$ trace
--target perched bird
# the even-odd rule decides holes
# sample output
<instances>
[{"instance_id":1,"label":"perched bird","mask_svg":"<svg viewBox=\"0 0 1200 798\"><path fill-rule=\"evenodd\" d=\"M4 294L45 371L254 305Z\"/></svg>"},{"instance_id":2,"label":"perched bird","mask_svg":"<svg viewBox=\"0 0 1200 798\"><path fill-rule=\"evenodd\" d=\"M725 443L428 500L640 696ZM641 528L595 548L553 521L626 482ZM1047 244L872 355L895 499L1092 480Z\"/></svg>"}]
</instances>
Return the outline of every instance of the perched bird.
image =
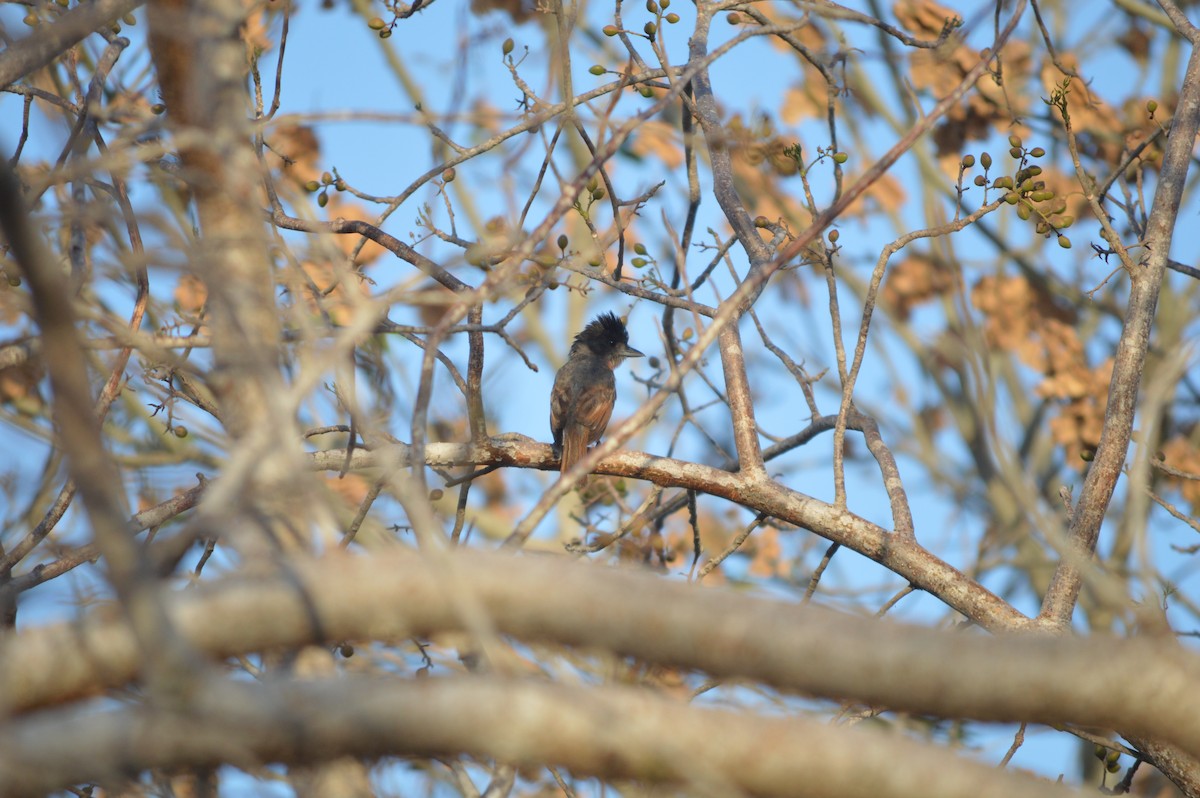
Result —
<instances>
[{"instance_id":1,"label":"perched bird","mask_svg":"<svg viewBox=\"0 0 1200 798\"><path fill-rule=\"evenodd\" d=\"M600 440L609 422L616 399L616 389L613 371L625 358L645 356L629 346L626 327L619 317L610 312L602 314L589 323L576 337L571 347L567 361L557 373L552 391L550 419L555 453L561 453L560 471L564 473L583 457L589 445ZM586 484L586 476L580 483Z\"/></svg>"}]
</instances>

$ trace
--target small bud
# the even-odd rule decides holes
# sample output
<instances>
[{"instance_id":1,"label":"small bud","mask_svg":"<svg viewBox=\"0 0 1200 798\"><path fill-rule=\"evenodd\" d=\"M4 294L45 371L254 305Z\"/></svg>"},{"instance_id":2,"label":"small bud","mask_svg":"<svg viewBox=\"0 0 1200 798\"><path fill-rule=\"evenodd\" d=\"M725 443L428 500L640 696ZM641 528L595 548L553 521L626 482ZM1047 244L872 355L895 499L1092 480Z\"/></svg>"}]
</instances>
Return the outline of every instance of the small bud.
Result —
<instances>
[{"instance_id":1,"label":"small bud","mask_svg":"<svg viewBox=\"0 0 1200 798\"><path fill-rule=\"evenodd\" d=\"M136 25L136 18L133 13L127 13L122 17L122 21L128 26L132 26Z\"/></svg>"},{"instance_id":2,"label":"small bud","mask_svg":"<svg viewBox=\"0 0 1200 798\"><path fill-rule=\"evenodd\" d=\"M828 240L832 243L836 243L840 238L840 234L838 230L834 229L829 232L828 236Z\"/></svg>"},{"instance_id":3,"label":"small bud","mask_svg":"<svg viewBox=\"0 0 1200 798\"><path fill-rule=\"evenodd\" d=\"M606 195L606 191L603 186L599 186L591 191L591 196L593 200L599 200L603 199Z\"/></svg>"},{"instance_id":4,"label":"small bud","mask_svg":"<svg viewBox=\"0 0 1200 798\"><path fill-rule=\"evenodd\" d=\"M177 425L173 427L172 432L176 437L181 439L187 437L189 433L187 428L182 425Z\"/></svg>"},{"instance_id":5,"label":"small bud","mask_svg":"<svg viewBox=\"0 0 1200 798\"><path fill-rule=\"evenodd\" d=\"M511 37L506 38L502 44L502 55L508 55L513 52L515 46L514 41Z\"/></svg>"},{"instance_id":6,"label":"small bud","mask_svg":"<svg viewBox=\"0 0 1200 798\"><path fill-rule=\"evenodd\" d=\"M659 4L661 8L665 10L670 6L671 0L660 0Z\"/></svg>"},{"instance_id":7,"label":"small bud","mask_svg":"<svg viewBox=\"0 0 1200 798\"><path fill-rule=\"evenodd\" d=\"M620 31L615 25L609 24L604 27L602 31L606 36L611 37L618 35Z\"/></svg>"},{"instance_id":8,"label":"small bud","mask_svg":"<svg viewBox=\"0 0 1200 798\"><path fill-rule=\"evenodd\" d=\"M389 29L384 29L379 32L379 38L384 39L389 39L392 35L392 31Z\"/></svg>"},{"instance_id":9,"label":"small bud","mask_svg":"<svg viewBox=\"0 0 1200 798\"><path fill-rule=\"evenodd\" d=\"M981 187L985 186L987 182L986 178L982 175L976 175L973 180L974 185Z\"/></svg>"},{"instance_id":10,"label":"small bud","mask_svg":"<svg viewBox=\"0 0 1200 798\"><path fill-rule=\"evenodd\" d=\"M763 229L767 228L769 225L769 221L766 216L758 215L754 220L754 224L756 228Z\"/></svg>"},{"instance_id":11,"label":"small bud","mask_svg":"<svg viewBox=\"0 0 1200 798\"><path fill-rule=\"evenodd\" d=\"M321 182L327 185L333 183L333 178L330 172L326 171L321 174Z\"/></svg>"},{"instance_id":12,"label":"small bud","mask_svg":"<svg viewBox=\"0 0 1200 798\"><path fill-rule=\"evenodd\" d=\"M1017 206L1017 212L1018 216L1021 220L1026 221L1030 218L1032 212L1030 206L1024 203L1022 203Z\"/></svg>"},{"instance_id":13,"label":"small bud","mask_svg":"<svg viewBox=\"0 0 1200 798\"><path fill-rule=\"evenodd\" d=\"M328 197L325 191L322 191L318 196L317 200L319 207L324 208L328 205Z\"/></svg>"},{"instance_id":14,"label":"small bud","mask_svg":"<svg viewBox=\"0 0 1200 798\"><path fill-rule=\"evenodd\" d=\"M681 17L676 13L672 12L667 14L664 18L667 22L671 24L675 24L679 22Z\"/></svg>"},{"instance_id":15,"label":"small bud","mask_svg":"<svg viewBox=\"0 0 1200 798\"><path fill-rule=\"evenodd\" d=\"M456 177L456 171L454 167L449 167L443 171L441 177L444 183L449 183L454 181Z\"/></svg>"},{"instance_id":16,"label":"small bud","mask_svg":"<svg viewBox=\"0 0 1200 798\"><path fill-rule=\"evenodd\" d=\"M338 178L334 183L335 189L340 192L344 192L347 188L347 185L344 179Z\"/></svg>"},{"instance_id":17,"label":"small bud","mask_svg":"<svg viewBox=\"0 0 1200 798\"><path fill-rule=\"evenodd\" d=\"M835 163L840 165L846 163L848 159L848 154L844 152L837 152L832 156Z\"/></svg>"},{"instance_id":18,"label":"small bud","mask_svg":"<svg viewBox=\"0 0 1200 798\"><path fill-rule=\"evenodd\" d=\"M1058 243L1061 248L1066 249L1070 249L1072 245L1070 239L1064 235L1060 235L1058 238Z\"/></svg>"},{"instance_id":19,"label":"small bud","mask_svg":"<svg viewBox=\"0 0 1200 798\"><path fill-rule=\"evenodd\" d=\"M992 158L989 153L985 151L980 156L980 162L984 169L990 169L992 162Z\"/></svg>"},{"instance_id":20,"label":"small bud","mask_svg":"<svg viewBox=\"0 0 1200 798\"><path fill-rule=\"evenodd\" d=\"M1022 146L1022 142L1021 138L1015 135L1010 135L1008 141L1011 147L1015 148L1019 148Z\"/></svg>"},{"instance_id":21,"label":"small bud","mask_svg":"<svg viewBox=\"0 0 1200 798\"><path fill-rule=\"evenodd\" d=\"M741 16L736 12L730 12L727 16L727 20L730 25L737 25L741 23Z\"/></svg>"},{"instance_id":22,"label":"small bud","mask_svg":"<svg viewBox=\"0 0 1200 798\"><path fill-rule=\"evenodd\" d=\"M688 326L683 332L682 336L683 340L690 340L694 336L694 332L692 328Z\"/></svg>"},{"instance_id":23,"label":"small bud","mask_svg":"<svg viewBox=\"0 0 1200 798\"><path fill-rule=\"evenodd\" d=\"M649 13L654 14L658 14L659 8L658 3L653 0L646 0L646 8Z\"/></svg>"},{"instance_id":24,"label":"small bud","mask_svg":"<svg viewBox=\"0 0 1200 798\"><path fill-rule=\"evenodd\" d=\"M1021 158L1023 151L1018 147L1014 147L1009 150L1009 155L1015 159Z\"/></svg>"},{"instance_id":25,"label":"small bud","mask_svg":"<svg viewBox=\"0 0 1200 798\"><path fill-rule=\"evenodd\" d=\"M653 97L653 91L650 87L646 86L641 86L638 90L641 95L645 98L649 98Z\"/></svg>"},{"instance_id":26,"label":"small bud","mask_svg":"<svg viewBox=\"0 0 1200 798\"><path fill-rule=\"evenodd\" d=\"M648 264L646 258L636 257L631 260L631 264L636 268L642 268Z\"/></svg>"},{"instance_id":27,"label":"small bud","mask_svg":"<svg viewBox=\"0 0 1200 798\"><path fill-rule=\"evenodd\" d=\"M1057 225L1060 229L1066 229L1072 226L1075 221L1075 217L1071 216L1064 216L1055 221Z\"/></svg>"},{"instance_id":28,"label":"small bud","mask_svg":"<svg viewBox=\"0 0 1200 798\"><path fill-rule=\"evenodd\" d=\"M1146 105L1146 109L1151 116L1155 113L1158 107L1158 103L1152 99L1147 101Z\"/></svg>"},{"instance_id":29,"label":"small bud","mask_svg":"<svg viewBox=\"0 0 1200 798\"><path fill-rule=\"evenodd\" d=\"M560 250L564 251L567 249L569 242L569 237L565 234L560 234L558 237L556 242Z\"/></svg>"},{"instance_id":30,"label":"small bud","mask_svg":"<svg viewBox=\"0 0 1200 798\"><path fill-rule=\"evenodd\" d=\"M605 74L606 70L602 65L596 64L589 68L589 73L595 76L601 76Z\"/></svg>"},{"instance_id":31,"label":"small bud","mask_svg":"<svg viewBox=\"0 0 1200 798\"><path fill-rule=\"evenodd\" d=\"M653 38L657 31L657 27L656 23L652 22L647 22L644 27L644 31L647 36Z\"/></svg>"},{"instance_id":32,"label":"small bud","mask_svg":"<svg viewBox=\"0 0 1200 798\"><path fill-rule=\"evenodd\" d=\"M639 242L634 245L634 251L639 255L643 255L643 256L647 254L647 249L644 243Z\"/></svg>"},{"instance_id":33,"label":"small bud","mask_svg":"<svg viewBox=\"0 0 1200 798\"><path fill-rule=\"evenodd\" d=\"M304 187L307 192L312 193L318 191L320 188L320 184L315 180L310 180L305 183Z\"/></svg>"},{"instance_id":34,"label":"small bud","mask_svg":"<svg viewBox=\"0 0 1200 798\"><path fill-rule=\"evenodd\" d=\"M1045 154L1045 150L1040 147L1034 147L1029 153L1032 157L1037 158L1042 158Z\"/></svg>"},{"instance_id":35,"label":"small bud","mask_svg":"<svg viewBox=\"0 0 1200 798\"><path fill-rule=\"evenodd\" d=\"M964 156L961 162L963 168L968 169L974 166L975 162L975 155L969 154Z\"/></svg>"},{"instance_id":36,"label":"small bud","mask_svg":"<svg viewBox=\"0 0 1200 798\"><path fill-rule=\"evenodd\" d=\"M1011 176L1002 176L993 180L993 186L998 189L1002 189L1006 188L1010 190L1014 188L1014 182Z\"/></svg>"},{"instance_id":37,"label":"small bud","mask_svg":"<svg viewBox=\"0 0 1200 798\"><path fill-rule=\"evenodd\" d=\"M1020 198L1018 194L1010 191L1005 195L1004 200L1007 204L1014 205L1018 202Z\"/></svg>"},{"instance_id":38,"label":"small bud","mask_svg":"<svg viewBox=\"0 0 1200 798\"><path fill-rule=\"evenodd\" d=\"M386 23L380 17L374 17L368 20L368 25L369 29L378 31L383 29Z\"/></svg>"},{"instance_id":39,"label":"small bud","mask_svg":"<svg viewBox=\"0 0 1200 798\"><path fill-rule=\"evenodd\" d=\"M1080 458L1086 462L1092 462L1095 457L1095 450L1090 448L1081 450L1080 454ZM1097 758L1103 758L1102 749L1097 751Z\"/></svg>"}]
</instances>

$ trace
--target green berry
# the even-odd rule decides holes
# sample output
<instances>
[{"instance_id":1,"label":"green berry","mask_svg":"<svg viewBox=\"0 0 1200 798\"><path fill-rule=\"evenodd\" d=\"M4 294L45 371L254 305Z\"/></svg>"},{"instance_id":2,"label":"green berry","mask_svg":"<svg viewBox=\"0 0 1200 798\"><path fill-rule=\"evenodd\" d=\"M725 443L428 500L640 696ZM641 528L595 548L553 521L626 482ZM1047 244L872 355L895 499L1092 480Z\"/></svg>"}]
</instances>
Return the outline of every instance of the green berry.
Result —
<instances>
[{"instance_id":1,"label":"green berry","mask_svg":"<svg viewBox=\"0 0 1200 798\"><path fill-rule=\"evenodd\" d=\"M513 39L510 37L506 38L502 44L502 55L508 55L513 52L515 45Z\"/></svg>"},{"instance_id":2,"label":"green berry","mask_svg":"<svg viewBox=\"0 0 1200 798\"><path fill-rule=\"evenodd\" d=\"M681 17L676 13L672 12L665 15L664 19L671 24L675 24L679 22Z\"/></svg>"},{"instance_id":3,"label":"green berry","mask_svg":"<svg viewBox=\"0 0 1200 798\"><path fill-rule=\"evenodd\" d=\"M837 152L832 155L834 162L840 165L846 163L848 159L848 154L844 152Z\"/></svg>"},{"instance_id":4,"label":"green berry","mask_svg":"<svg viewBox=\"0 0 1200 798\"><path fill-rule=\"evenodd\" d=\"M653 38L657 31L657 27L656 23L652 22L647 22L644 27L644 31L647 36Z\"/></svg>"},{"instance_id":5,"label":"green berry","mask_svg":"<svg viewBox=\"0 0 1200 798\"><path fill-rule=\"evenodd\" d=\"M634 245L634 251L639 255L647 255L647 249L644 243L639 242Z\"/></svg>"},{"instance_id":6,"label":"green berry","mask_svg":"<svg viewBox=\"0 0 1200 798\"><path fill-rule=\"evenodd\" d=\"M597 76L601 76L605 74L606 70L602 65L597 64L592 66L588 70L590 74Z\"/></svg>"},{"instance_id":7,"label":"green berry","mask_svg":"<svg viewBox=\"0 0 1200 798\"><path fill-rule=\"evenodd\" d=\"M1029 153L1032 157L1037 158L1042 158L1045 154L1045 150L1040 147L1035 147Z\"/></svg>"},{"instance_id":8,"label":"green berry","mask_svg":"<svg viewBox=\"0 0 1200 798\"><path fill-rule=\"evenodd\" d=\"M631 260L632 265L636 268L642 268L648 264L646 258L636 257Z\"/></svg>"},{"instance_id":9,"label":"green berry","mask_svg":"<svg viewBox=\"0 0 1200 798\"><path fill-rule=\"evenodd\" d=\"M975 155L969 154L964 156L961 162L963 168L968 169L974 166L975 162Z\"/></svg>"},{"instance_id":10,"label":"green berry","mask_svg":"<svg viewBox=\"0 0 1200 798\"><path fill-rule=\"evenodd\" d=\"M984 169L990 169L992 162L992 158L989 153L985 151L980 156L980 162Z\"/></svg>"},{"instance_id":11,"label":"green berry","mask_svg":"<svg viewBox=\"0 0 1200 798\"><path fill-rule=\"evenodd\" d=\"M383 29L386 23L380 17L372 17L368 22L369 29L378 31Z\"/></svg>"},{"instance_id":12,"label":"green berry","mask_svg":"<svg viewBox=\"0 0 1200 798\"><path fill-rule=\"evenodd\" d=\"M610 24L605 26L602 30L605 36L611 37L615 36L621 31L614 25Z\"/></svg>"},{"instance_id":13,"label":"green berry","mask_svg":"<svg viewBox=\"0 0 1200 798\"><path fill-rule=\"evenodd\" d=\"M565 251L569 243L569 237L565 234L560 234L557 239L556 243L557 243L559 249Z\"/></svg>"},{"instance_id":14,"label":"green berry","mask_svg":"<svg viewBox=\"0 0 1200 798\"><path fill-rule=\"evenodd\" d=\"M1066 249L1070 249L1072 245L1070 239L1063 235L1059 235L1058 239L1058 243L1061 248Z\"/></svg>"}]
</instances>

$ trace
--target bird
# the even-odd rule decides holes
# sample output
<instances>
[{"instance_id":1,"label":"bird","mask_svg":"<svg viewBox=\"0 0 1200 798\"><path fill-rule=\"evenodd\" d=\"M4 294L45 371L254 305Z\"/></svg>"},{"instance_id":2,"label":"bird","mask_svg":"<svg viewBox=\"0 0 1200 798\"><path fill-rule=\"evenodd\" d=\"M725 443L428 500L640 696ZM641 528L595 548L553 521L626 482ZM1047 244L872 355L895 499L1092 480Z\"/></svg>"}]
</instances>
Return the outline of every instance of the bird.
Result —
<instances>
[{"instance_id":1,"label":"bird","mask_svg":"<svg viewBox=\"0 0 1200 798\"><path fill-rule=\"evenodd\" d=\"M576 335L566 362L557 372L552 390L550 420L555 454L560 454L560 472L565 473L584 456L588 446L600 440L610 420L616 398L614 370L624 359L644 356L642 352L630 347L628 333L624 322L613 312L598 315ZM586 475L579 484L587 485Z\"/></svg>"}]
</instances>

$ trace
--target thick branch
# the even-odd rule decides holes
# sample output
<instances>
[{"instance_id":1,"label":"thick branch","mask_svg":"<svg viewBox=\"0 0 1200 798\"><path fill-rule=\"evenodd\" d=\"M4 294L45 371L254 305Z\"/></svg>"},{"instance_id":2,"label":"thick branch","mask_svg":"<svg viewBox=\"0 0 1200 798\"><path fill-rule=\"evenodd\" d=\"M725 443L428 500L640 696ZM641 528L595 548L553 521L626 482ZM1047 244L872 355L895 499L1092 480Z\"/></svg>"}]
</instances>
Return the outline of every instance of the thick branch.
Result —
<instances>
[{"instance_id":1,"label":"thick branch","mask_svg":"<svg viewBox=\"0 0 1200 798\"><path fill-rule=\"evenodd\" d=\"M61 713L8 728L0 738L0 792L6 795L40 795L68 785L146 769L173 769L282 762L306 765L347 755L372 757L386 755L447 756L462 752L519 765L561 764L576 774L611 779L634 779L682 788L699 783L726 795L793 796L799 783L807 797L863 795L903 798L956 798L965 794L987 798L1065 798L1079 793L1025 774L995 769L895 735L864 728L842 730L811 719L751 716L664 700L649 691L615 687L568 687L531 681L509 681L482 677L414 680L357 678L329 681L252 684L214 681L204 689L194 711L186 715L130 709L100 714Z\"/></svg>"},{"instance_id":2,"label":"thick branch","mask_svg":"<svg viewBox=\"0 0 1200 798\"><path fill-rule=\"evenodd\" d=\"M1200 752L1200 660L1169 641L1158 638L1123 641L1012 635L1001 637L904 626L717 589L702 589L647 574L572 565L567 559L455 553L453 585L445 582L424 555L403 551L367 558L344 556L286 562L278 573L228 578L173 595L168 606L176 626L195 647L217 657L347 639L397 640L465 629L453 593L467 588L487 610L497 632L523 640L603 649L655 663L698 669L717 677L744 678L821 697L846 698L923 714L994 721L1028 721L1052 724L1076 723L1164 737L1192 752ZM76 623L21 633L0 652L0 693L11 711L29 710L131 681L138 673L139 653L125 622L96 614Z\"/></svg>"},{"instance_id":3,"label":"thick branch","mask_svg":"<svg viewBox=\"0 0 1200 798\"><path fill-rule=\"evenodd\" d=\"M1100 442L1080 494L1069 532L1069 547L1048 588L1038 620L1049 626L1068 627L1081 585L1080 567L1094 552L1102 524L1126 458L1136 412L1139 387L1142 380L1159 295L1170 252L1170 246L1200 120L1200 46L1192 49L1180 98L1167 143L1145 238L1146 259L1130 273L1131 288L1124 326L1117 347Z\"/></svg>"},{"instance_id":4,"label":"thick branch","mask_svg":"<svg viewBox=\"0 0 1200 798\"><path fill-rule=\"evenodd\" d=\"M100 28L106 26L141 5L144 0L94 0L88 3L79 5L62 15L58 21L46 28L40 28L0 53L0 88L5 88L15 81L44 66Z\"/></svg>"}]
</instances>

